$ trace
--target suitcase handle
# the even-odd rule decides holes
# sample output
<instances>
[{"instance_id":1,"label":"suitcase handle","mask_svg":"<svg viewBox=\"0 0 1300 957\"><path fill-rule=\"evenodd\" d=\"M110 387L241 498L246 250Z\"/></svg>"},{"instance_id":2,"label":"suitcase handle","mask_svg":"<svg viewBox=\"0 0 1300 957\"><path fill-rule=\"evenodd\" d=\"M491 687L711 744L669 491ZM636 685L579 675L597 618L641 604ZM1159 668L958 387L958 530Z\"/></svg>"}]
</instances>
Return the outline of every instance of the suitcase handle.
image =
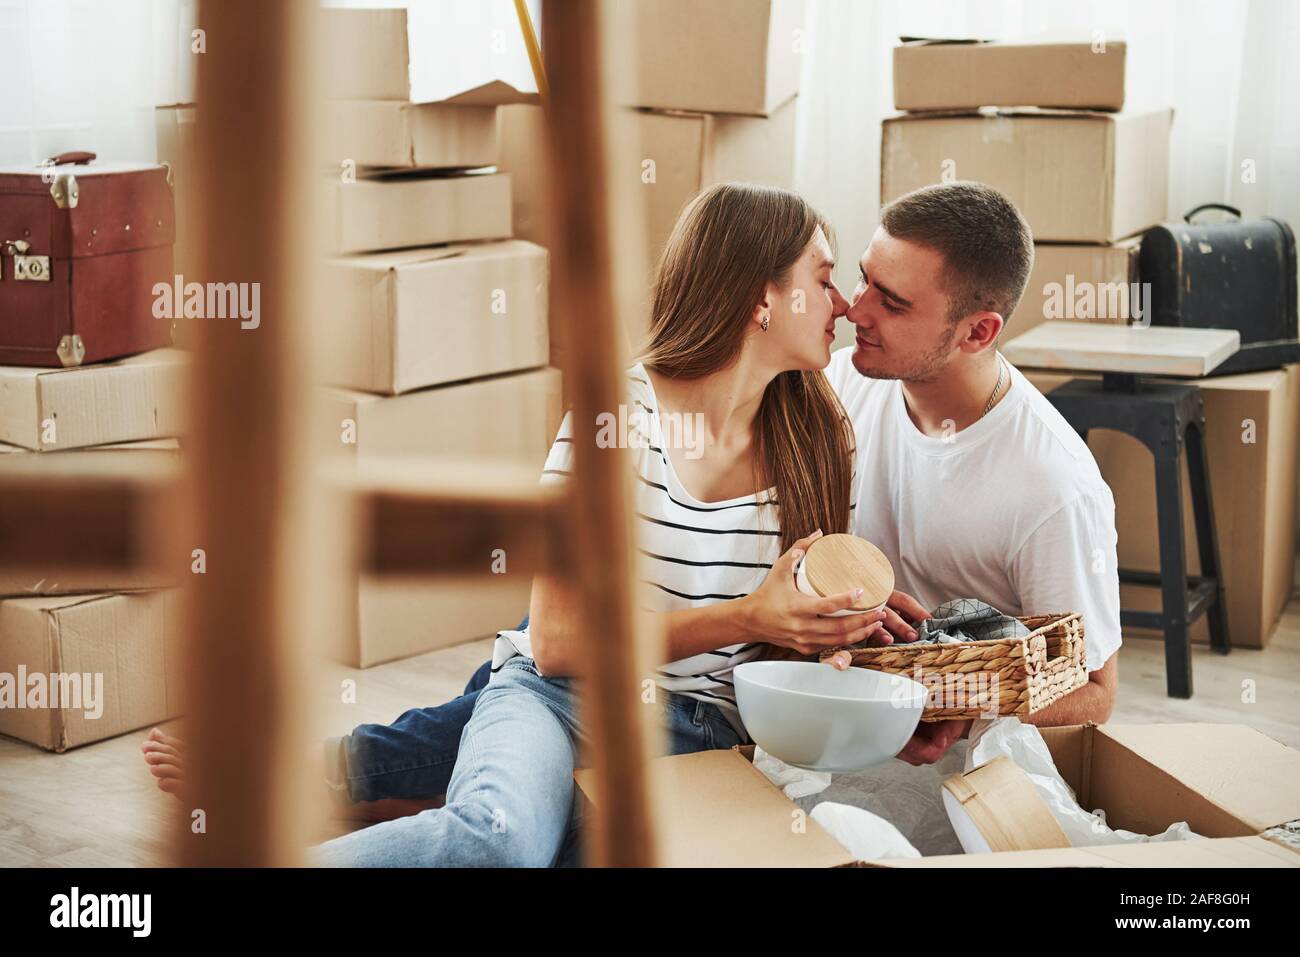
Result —
<instances>
[{"instance_id":1,"label":"suitcase handle","mask_svg":"<svg viewBox=\"0 0 1300 957\"><path fill-rule=\"evenodd\" d=\"M58 154L48 160L48 165L63 165L68 164L83 165L89 163L97 158L97 154L93 152L83 151L72 151Z\"/></svg>"},{"instance_id":2,"label":"suitcase handle","mask_svg":"<svg viewBox=\"0 0 1300 957\"><path fill-rule=\"evenodd\" d=\"M1242 215L1240 209L1225 204L1215 203L1205 203L1194 208L1185 214L1184 221L1189 224L1191 224L1193 216L1200 212L1211 209L1228 212L1234 215L1237 220L1242 220Z\"/></svg>"}]
</instances>

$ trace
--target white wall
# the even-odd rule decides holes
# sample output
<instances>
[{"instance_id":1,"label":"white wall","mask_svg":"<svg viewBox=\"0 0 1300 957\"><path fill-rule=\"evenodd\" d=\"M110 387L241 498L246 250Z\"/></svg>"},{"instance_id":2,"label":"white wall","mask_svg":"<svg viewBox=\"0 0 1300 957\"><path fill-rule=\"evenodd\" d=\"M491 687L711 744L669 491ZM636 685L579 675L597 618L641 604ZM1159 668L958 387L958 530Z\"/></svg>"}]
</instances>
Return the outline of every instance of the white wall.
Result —
<instances>
[{"instance_id":1,"label":"white wall","mask_svg":"<svg viewBox=\"0 0 1300 957\"><path fill-rule=\"evenodd\" d=\"M193 99L194 62L189 50L196 0L0 0L0 153L0 164L33 164L63 150L88 149L110 160L151 160L155 157L154 106Z\"/></svg>"}]
</instances>

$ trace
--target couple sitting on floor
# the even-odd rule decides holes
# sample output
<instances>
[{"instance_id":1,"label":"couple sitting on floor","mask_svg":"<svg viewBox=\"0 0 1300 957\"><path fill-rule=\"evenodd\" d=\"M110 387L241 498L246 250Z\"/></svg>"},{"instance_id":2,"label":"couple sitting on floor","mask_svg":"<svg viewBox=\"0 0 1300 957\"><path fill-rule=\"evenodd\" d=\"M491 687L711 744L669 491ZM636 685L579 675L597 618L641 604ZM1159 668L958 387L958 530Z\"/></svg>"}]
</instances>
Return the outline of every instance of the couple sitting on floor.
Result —
<instances>
[{"instance_id":1,"label":"couple sitting on floor","mask_svg":"<svg viewBox=\"0 0 1300 957\"><path fill-rule=\"evenodd\" d=\"M813 656L829 646L913 640L927 610L953 597L976 597L1011 615L1079 611L1085 620L1089 683L1029 719L1043 726L1107 720L1114 700L1120 630L1114 501L1087 447L1040 393L996 352L997 342L1024 289L1034 253L1030 232L1020 212L995 190L972 182L921 189L890 204L860 261L858 285L847 300L833 282L830 226L797 193L731 183L708 188L684 210L667 244L655 286L648 348L625 376L626 400L644 431L628 456L635 469L643 604L663 618L668 651L655 673L657 710L672 754L728 747L749 741L734 700L731 672L740 663L776 654ZM325 745L326 777L348 811L386 820L313 848L314 863L349 866L546 866L578 863L583 798L572 779L586 744L572 682L599 680L600 662L578 660L571 593L562 581L541 577L534 581L529 617L516 629L499 633L493 653L460 697L441 706L407 711L391 725L363 725ZM820 533L852 531L879 546L894 566L898 589L882 612L825 618L855 602L854 593L811 599L796 588L792 569ZM933 762L970 729L970 721L923 723L898 757L915 764ZM542 482L566 482L577 442L594 443L597 429L566 415L546 462ZM180 743L154 729L143 748L163 790L180 790L184 780ZM688 450L665 440L668 417L701 416L702 442ZM856 327L855 345L831 354L835 323L843 316Z\"/></svg>"}]
</instances>

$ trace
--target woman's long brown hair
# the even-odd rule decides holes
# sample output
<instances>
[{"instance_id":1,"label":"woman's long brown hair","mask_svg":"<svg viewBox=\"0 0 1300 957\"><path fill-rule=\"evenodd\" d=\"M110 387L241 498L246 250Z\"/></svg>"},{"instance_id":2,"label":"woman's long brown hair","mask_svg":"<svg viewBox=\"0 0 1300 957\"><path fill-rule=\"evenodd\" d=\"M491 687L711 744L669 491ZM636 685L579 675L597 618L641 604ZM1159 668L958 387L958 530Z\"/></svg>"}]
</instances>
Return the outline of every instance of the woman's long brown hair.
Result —
<instances>
[{"instance_id":1,"label":"woman's long brown hair","mask_svg":"<svg viewBox=\"0 0 1300 957\"><path fill-rule=\"evenodd\" d=\"M791 270L819 227L830 238L828 223L797 194L780 189L729 183L708 187L684 209L670 236L656 277L648 343L639 360L649 369L666 377L692 379L723 369L738 358L754 310L770 282L783 290L789 284ZM848 530L853 439L850 423L822 370L782 372L768 385L755 420L756 482L762 488L775 487L783 551L818 528L829 534Z\"/></svg>"}]
</instances>

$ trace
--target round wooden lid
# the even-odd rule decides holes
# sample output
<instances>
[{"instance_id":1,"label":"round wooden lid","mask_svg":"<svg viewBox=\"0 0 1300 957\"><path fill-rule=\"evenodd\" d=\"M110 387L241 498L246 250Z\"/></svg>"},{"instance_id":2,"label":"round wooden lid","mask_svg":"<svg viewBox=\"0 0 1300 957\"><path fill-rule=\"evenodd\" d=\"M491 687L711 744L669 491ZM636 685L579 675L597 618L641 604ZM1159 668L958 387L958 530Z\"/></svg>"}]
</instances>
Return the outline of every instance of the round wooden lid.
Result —
<instances>
[{"instance_id":1,"label":"round wooden lid","mask_svg":"<svg viewBox=\"0 0 1300 957\"><path fill-rule=\"evenodd\" d=\"M851 607L855 610L866 611L882 605L894 590L895 574L887 558L878 548L866 540L850 534L831 534L818 539L809 546L803 563L808 582L818 595L825 597L844 593L860 587L864 590L861 598Z\"/></svg>"}]
</instances>

